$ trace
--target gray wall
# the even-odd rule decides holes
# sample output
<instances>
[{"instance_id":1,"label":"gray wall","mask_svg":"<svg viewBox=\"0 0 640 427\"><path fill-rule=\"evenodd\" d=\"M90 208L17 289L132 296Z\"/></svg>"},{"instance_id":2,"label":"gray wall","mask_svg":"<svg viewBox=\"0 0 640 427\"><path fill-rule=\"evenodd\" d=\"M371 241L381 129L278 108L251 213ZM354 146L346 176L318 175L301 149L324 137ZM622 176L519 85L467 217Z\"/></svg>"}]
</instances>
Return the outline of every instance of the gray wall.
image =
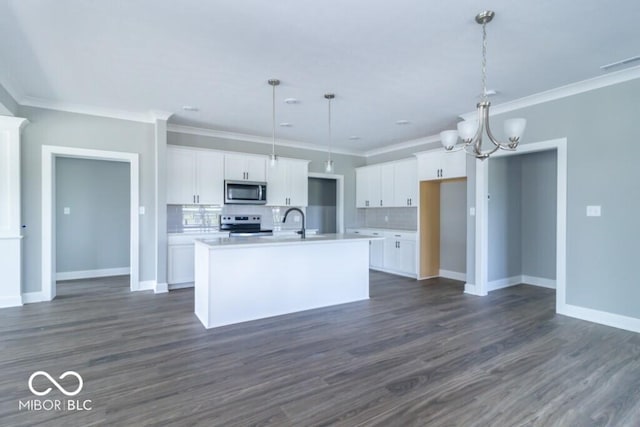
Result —
<instances>
[{"instance_id":1,"label":"gray wall","mask_svg":"<svg viewBox=\"0 0 640 427\"><path fill-rule=\"evenodd\" d=\"M336 180L317 178L308 178L308 206L306 209L306 214L307 228L312 229L318 229L320 233L334 233L337 231L336 216Z\"/></svg>"},{"instance_id":2,"label":"gray wall","mask_svg":"<svg viewBox=\"0 0 640 427\"><path fill-rule=\"evenodd\" d=\"M637 125L640 114L640 79L630 81L492 117L492 129L501 129L503 120L513 117L525 117L528 121L522 144L566 137L568 154L567 177L567 304L579 306L640 319L640 289L636 264L640 234L636 213L640 210L640 168L636 165L640 154L640 146L637 142ZM585 217L586 205L602 205L602 217Z\"/></svg>"},{"instance_id":3,"label":"gray wall","mask_svg":"<svg viewBox=\"0 0 640 427\"><path fill-rule=\"evenodd\" d=\"M445 270L462 273L466 273L466 243L467 231L466 226L467 196L466 181L455 180L457 181L443 181L440 186L440 269Z\"/></svg>"},{"instance_id":4,"label":"gray wall","mask_svg":"<svg viewBox=\"0 0 640 427\"><path fill-rule=\"evenodd\" d=\"M42 145L49 145L140 153L140 204L146 208L146 214L140 217L140 280L155 280L154 253L155 249L154 168L153 146L154 142L154 130L151 124L27 107L20 107L17 115L28 118L30 122L23 130L21 149L22 205L22 220L26 227L23 231L23 292L32 292L41 290L41 266L42 246L41 213Z\"/></svg>"},{"instance_id":5,"label":"gray wall","mask_svg":"<svg viewBox=\"0 0 640 427\"><path fill-rule=\"evenodd\" d=\"M56 209L56 272L65 272L130 267L130 167L129 163L58 157L55 165ZM64 215L64 207L70 208L70 215Z\"/></svg>"},{"instance_id":6,"label":"gray wall","mask_svg":"<svg viewBox=\"0 0 640 427\"><path fill-rule=\"evenodd\" d=\"M488 188L489 192L488 227L488 258L489 262L488 269L488 280L491 281L522 275L522 265L521 200L521 166L520 155L506 158L494 158L490 160Z\"/></svg>"},{"instance_id":7,"label":"gray wall","mask_svg":"<svg viewBox=\"0 0 640 427\"><path fill-rule=\"evenodd\" d=\"M416 153L435 149L442 148L441 142L433 142L431 143L421 144L409 148L405 148L398 150L381 154L371 156L367 157L367 163L368 165L404 159L412 157Z\"/></svg>"},{"instance_id":8,"label":"gray wall","mask_svg":"<svg viewBox=\"0 0 640 427\"><path fill-rule=\"evenodd\" d=\"M233 151L257 154L270 154L271 146L267 144L222 139L206 136L169 132L167 140L168 144ZM334 173L344 175L344 197L345 227L351 227L356 225L355 191L355 167L365 166L365 157L345 155L333 153L331 158L334 162ZM309 160L309 172L315 172L324 173L324 162L327 156L326 152L288 147L276 146L276 152L279 156Z\"/></svg>"},{"instance_id":9,"label":"gray wall","mask_svg":"<svg viewBox=\"0 0 640 427\"><path fill-rule=\"evenodd\" d=\"M519 155L521 163L521 196L522 274L539 278L556 279L556 242L557 200L557 154L555 150Z\"/></svg>"},{"instance_id":10,"label":"gray wall","mask_svg":"<svg viewBox=\"0 0 640 427\"><path fill-rule=\"evenodd\" d=\"M18 110L18 105L15 100L4 87L0 84L0 114L4 114L15 115Z\"/></svg>"}]
</instances>

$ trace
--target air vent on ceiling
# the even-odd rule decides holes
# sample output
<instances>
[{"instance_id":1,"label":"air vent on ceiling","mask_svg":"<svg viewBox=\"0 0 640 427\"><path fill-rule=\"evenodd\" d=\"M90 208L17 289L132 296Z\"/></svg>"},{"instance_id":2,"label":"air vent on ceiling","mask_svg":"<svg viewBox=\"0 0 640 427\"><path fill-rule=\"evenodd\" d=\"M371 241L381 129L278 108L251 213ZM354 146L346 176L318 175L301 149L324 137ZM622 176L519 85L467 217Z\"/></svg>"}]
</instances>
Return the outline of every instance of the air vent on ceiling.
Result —
<instances>
[{"instance_id":1,"label":"air vent on ceiling","mask_svg":"<svg viewBox=\"0 0 640 427\"><path fill-rule=\"evenodd\" d=\"M608 64L600 66L600 70L601 69L605 71L609 70L609 69L629 64L638 61L640 61L640 56L634 56L625 59Z\"/></svg>"}]
</instances>

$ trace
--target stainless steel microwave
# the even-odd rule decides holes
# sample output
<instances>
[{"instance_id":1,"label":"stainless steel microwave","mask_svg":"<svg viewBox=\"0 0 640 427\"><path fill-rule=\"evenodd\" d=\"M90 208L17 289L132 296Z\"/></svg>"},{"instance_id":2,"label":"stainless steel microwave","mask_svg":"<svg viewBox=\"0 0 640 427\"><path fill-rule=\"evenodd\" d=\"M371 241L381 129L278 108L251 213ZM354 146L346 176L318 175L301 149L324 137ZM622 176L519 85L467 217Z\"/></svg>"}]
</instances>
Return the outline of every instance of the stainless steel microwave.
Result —
<instances>
[{"instance_id":1,"label":"stainless steel microwave","mask_svg":"<svg viewBox=\"0 0 640 427\"><path fill-rule=\"evenodd\" d=\"M266 182L260 182L238 181L226 180L224 184L225 204L248 204L259 205L266 204L267 191L266 186Z\"/></svg>"}]
</instances>

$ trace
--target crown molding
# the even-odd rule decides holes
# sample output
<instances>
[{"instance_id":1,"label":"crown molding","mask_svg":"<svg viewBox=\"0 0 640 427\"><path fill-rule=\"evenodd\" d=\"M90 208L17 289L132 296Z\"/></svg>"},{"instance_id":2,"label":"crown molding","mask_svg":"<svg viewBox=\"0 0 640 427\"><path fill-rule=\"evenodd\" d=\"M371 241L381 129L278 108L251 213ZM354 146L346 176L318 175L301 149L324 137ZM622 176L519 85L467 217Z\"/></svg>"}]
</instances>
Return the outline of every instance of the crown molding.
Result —
<instances>
[{"instance_id":1,"label":"crown molding","mask_svg":"<svg viewBox=\"0 0 640 427\"><path fill-rule=\"evenodd\" d=\"M552 101L606 87L640 78L640 66L634 67L614 72L588 79L545 91L504 103L490 106L490 115L496 115ZM475 117L478 112L474 111L462 114L459 117L465 120Z\"/></svg>"},{"instance_id":2,"label":"crown molding","mask_svg":"<svg viewBox=\"0 0 640 427\"><path fill-rule=\"evenodd\" d=\"M39 108L62 111L81 114L103 117L146 123L154 123L155 117L149 112L137 112L78 104L55 101L32 97L27 96L22 98L19 103L20 105Z\"/></svg>"},{"instance_id":3,"label":"crown molding","mask_svg":"<svg viewBox=\"0 0 640 427\"><path fill-rule=\"evenodd\" d=\"M167 121L174 114L173 112L169 112L157 110L152 110L148 112L151 119L153 122L158 121Z\"/></svg>"},{"instance_id":4,"label":"crown molding","mask_svg":"<svg viewBox=\"0 0 640 427\"><path fill-rule=\"evenodd\" d=\"M367 151L364 154L365 157L369 157L388 153L400 150L414 147L431 143L440 142L440 138L439 135L430 135L432 136L423 137L387 146Z\"/></svg>"},{"instance_id":5,"label":"crown molding","mask_svg":"<svg viewBox=\"0 0 640 427\"><path fill-rule=\"evenodd\" d=\"M168 124L168 132L180 133L232 140L272 145L272 139L267 137L211 129L189 126L173 124ZM314 144L282 139L276 139L275 143L279 146L302 149L316 151L326 152L328 147ZM359 151L336 148L332 148L332 153L364 157L363 153Z\"/></svg>"}]
</instances>

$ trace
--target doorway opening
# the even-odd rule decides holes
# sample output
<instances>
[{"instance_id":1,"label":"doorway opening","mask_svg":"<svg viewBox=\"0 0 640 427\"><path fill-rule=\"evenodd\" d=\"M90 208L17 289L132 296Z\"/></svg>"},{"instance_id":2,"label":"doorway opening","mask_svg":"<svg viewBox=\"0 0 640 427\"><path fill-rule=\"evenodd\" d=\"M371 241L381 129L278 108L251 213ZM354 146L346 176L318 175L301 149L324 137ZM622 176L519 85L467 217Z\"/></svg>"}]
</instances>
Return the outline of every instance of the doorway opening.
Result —
<instances>
[{"instance_id":1,"label":"doorway opening","mask_svg":"<svg viewBox=\"0 0 640 427\"><path fill-rule=\"evenodd\" d=\"M42 285L42 300L53 300L56 295L57 243L56 234L56 222L58 210L56 204L56 166L58 158L69 158L128 163L129 172L128 179L129 192L128 221L129 231L128 235L130 272L129 277L129 287L131 291L139 291L139 219L138 215L139 195L139 155L135 153L116 152L68 147L48 146L42 146ZM70 217L73 215L73 208L68 205ZM99 247L101 242L93 242L94 247ZM63 205L60 214L65 215Z\"/></svg>"},{"instance_id":2,"label":"doorway opening","mask_svg":"<svg viewBox=\"0 0 640 427\"><path fill-rule=\"evenodd\" d=\"M344 191L343 176L339 175L319 173L309 173L308 182L308 205L306 209L306 227L309 229L317 229L319 234L336 233L344 233Z\"/></svg>"},{"instance_id":3,"label":"doorway opening","mask_svg":"<svg viewBox=\"0 0 640 427\"><path fill-rule=\"evenodd\" d=\"M57 156L55 162L54 196L56 259L55 271L56 285L60 291L60 283L65 281L65 288L72 294L77 294L80 290L72 289L74 284L79 288L90 279L130 275L130 249L129 245L130 227L129 215L130 209L130 166L128 162L121 162ZM107 280L93 281L93 288L102 283L108 286L115 282Z\"/></svg>"}]
</instances>

